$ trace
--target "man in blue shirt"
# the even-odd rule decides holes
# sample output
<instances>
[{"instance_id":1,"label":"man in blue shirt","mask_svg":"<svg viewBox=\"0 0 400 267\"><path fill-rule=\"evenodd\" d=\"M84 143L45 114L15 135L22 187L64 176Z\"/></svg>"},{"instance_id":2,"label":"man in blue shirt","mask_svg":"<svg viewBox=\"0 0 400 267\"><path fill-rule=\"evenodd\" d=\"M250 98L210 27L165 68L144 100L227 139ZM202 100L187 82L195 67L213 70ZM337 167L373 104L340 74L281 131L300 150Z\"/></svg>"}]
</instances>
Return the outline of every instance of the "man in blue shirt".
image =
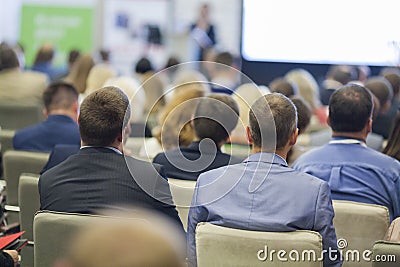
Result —
<instances>
[{"instance_id":1,"label":"man in blue shirt","mask_svg":"<svg viewBox=\"0 0 400 267\"><path fill-rule=\"evenodd\" d=\"M330 100L328 122L333 132L330 143L302 155L292 166L296 169L311 174L329 183L333 199L361 202L386 206L392 219L400 216L400 163L396 160L365 146L365 140L372 127L372 121L371 117L373 106L371 93L364 87L354 84L350 84L342 87L333 94Z\"/></svg>"},{"instance_id":2,"label":"man in blue shirt","mask_svg":"<svg viewBox=\"0 0 400 267\"><path fill-rule=\"evenodd\" d=\"M280 232L300 230L310 230L319 232L322 236L323 249L330 251L337 250L335 230L333 224L334 213L331 200L330 191L327 183L310 175L296 171L288 167L285 159L290 148L295 144L298 133L297 126L297 113L294 104L285 96L275 93L261 97L252 105L249 115L249 124L247 132L249 142L253 144L252 155L241 163L223 167L201 174L197 182L188 219L187 251L190 265L196 266L196 258L195 230L198 222L206 222L227 227L250 230ZM342 266L338 256L328 258L325 253L324 266Z\"/></svg>"},{"instance_id":3,"label":"man in blue shirt","mask_svg":"<svg viewBox=\"0 0 400 267\"><path fill-rule=\"evenodd\" d=\"M43 152L50 152L56 144L63 144L80 145L80 136L77 122L78 108L78 91L71 85L64 82L57 82L50 85L43 94L43 100L45 107L44 113L47 118L46 121L17 131L13 139L13 145L15 150L21 150Z\"/></svg>"}]
</instances>

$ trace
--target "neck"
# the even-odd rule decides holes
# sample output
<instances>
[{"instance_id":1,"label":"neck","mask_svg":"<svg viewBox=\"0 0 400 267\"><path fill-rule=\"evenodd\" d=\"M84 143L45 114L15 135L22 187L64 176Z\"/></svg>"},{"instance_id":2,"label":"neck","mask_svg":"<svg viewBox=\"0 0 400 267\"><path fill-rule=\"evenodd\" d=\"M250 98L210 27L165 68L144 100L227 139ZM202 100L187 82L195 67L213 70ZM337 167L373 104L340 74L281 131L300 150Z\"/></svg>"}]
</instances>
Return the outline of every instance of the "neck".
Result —
<instances>
[{"instance_id":1,"label":"neck","mask_svg":"<svg viewBox=\"0 0 400 267\"><path fill-rule=\"evenodd\" d=\"M360 132L334 132L332 133L332 137L346 137L354 139L358 139L363 141L366 142L366 137L367 135L362 131Z\"/></svg>"},{"instance_id":2,"label":"neck","mask_svg":"<svg viewBox=\"0 0 400 267\"><path fill-rule=\"evenodd\" d=\"M278 155L284 159L286 160L287 158L287 153L288 153L287 149L277 149L273 152L265 150L259 147L257 147L253 145L252 152L252 154L260 153L262 152L269 153L273 153Z\"/></svg>"},{"instance_id":3,"label":"neck","mask_svg":"<svg viewBox=\"0 0 400 267\"><path fill-rule=\"evenodd\" d=\"M67 116L74 120L76 123L77 121L77 116L76 112L67 110L51 110L53 111L49 111L47 115L49 116L50 115L62 115Z\"/></svg>"}]
</instances>

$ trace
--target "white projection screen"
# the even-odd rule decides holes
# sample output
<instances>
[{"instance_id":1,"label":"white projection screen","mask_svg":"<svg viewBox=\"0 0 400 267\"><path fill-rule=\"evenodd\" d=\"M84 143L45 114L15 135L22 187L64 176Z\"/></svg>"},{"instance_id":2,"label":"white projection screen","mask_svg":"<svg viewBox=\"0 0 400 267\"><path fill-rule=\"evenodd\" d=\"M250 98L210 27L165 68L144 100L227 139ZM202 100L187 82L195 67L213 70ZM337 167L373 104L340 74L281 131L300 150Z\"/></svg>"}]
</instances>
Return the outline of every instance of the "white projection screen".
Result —
<instances>
[{"instance_id":1,"label":"white projection screen","mask_svg":"<svg viewBox=\"0 0 400 267\"><path fill-rule=\"evenodd\" d=\"M243 0L242 37L242 57L249 61L304 63L365 65L378 66L394 66L400 65L400 0Z\"/></svg>"}]
</instances>

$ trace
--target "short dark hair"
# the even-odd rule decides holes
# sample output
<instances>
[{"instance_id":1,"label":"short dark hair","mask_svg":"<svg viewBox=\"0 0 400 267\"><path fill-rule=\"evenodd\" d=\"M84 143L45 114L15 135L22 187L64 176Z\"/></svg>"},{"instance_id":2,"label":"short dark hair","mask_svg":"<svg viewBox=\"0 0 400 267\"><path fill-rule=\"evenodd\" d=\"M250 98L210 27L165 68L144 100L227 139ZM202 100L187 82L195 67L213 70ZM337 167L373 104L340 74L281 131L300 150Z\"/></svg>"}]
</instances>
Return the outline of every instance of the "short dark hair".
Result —
<instances>
[{"instance_id":1,"label":"short dark hair","mask_svg":"<svg viewBox=\"0 0 400 267\"><path fill-rule=\"evenodd\" d=\"M199 102L195 110L193 123L196 136L201 139L209 138L217 144L227 139L232 130L236 127L238 121L239 111L237 103L231 96L222 94L213 94L203 98Z\"/></svg>"},{"instance_id":2,"label":"short dark hair","mask_svg":"<svg viewBox=\"0 0 400 267\"><path fill-rule=\"evenodd\" d=\"M19 67L19 63L17 55L13 49L7 45L5 44L4 44L0 46L0 71L6 69L16 68Z\"/></svg>"},{"instance_id":3,"label":"short dark hair","mask_svg":"<svg viewBox=\"0 0 400 267\"><path fill-rule=\"evenodd\" d=\"M129 99L119 87L109 86L100 89L87 96L81 104L79 117L78 119L81 138L86 145L97 146L107 146L112 144L128 123L130 118L130 108Z\"/></svg>"},{"instance_id":4,"label":"short dark hair","mask_svg":"<svg viewBox=\"0 0 400 267\"><path fill-rule=\"evenodd\" d=\"M329 119L332 130L338 132L358 132L362 130L372 115L373 107L373 103L372 96L368 89L360 85L354 84L349 84L341 87L332 94L329 104Z\"/></svg>"},{"instance_id":5,"label":"short dark hair","mask_svg":"<svg viewBox=\"0 0 400 267\"><path fill-rule=\"evenodd\" d=\"M284 95L289 98L296 95L298 90L295 84L292 83L281 77L279 77L270 82L269 87L272 93L273 92L280 93Z\"/></svg>"},{"instance_id":6,"label":"short dark hair","mask_svg":"<svg viewBox=\"0 0 400 267\"><path fill-rule=\"evenodd\" d=\"M135 72L140 74L144 74L150 71L153 71L154 69L149 59L144 57L137 62L135 68Z\"/></svg>"},{"instance_id":7,"label":"short dark hair","mask_svg":"<svg viewBox=\"0 0 400 267\"><path fill-rule=\"evenodd\" d=\"M353 67L345 65L334 65L332 66L331 66L327 73L327 77L339 82L343 85L347 84L348 83L353 80L357 80L355 70Z\"/></svg>"},{"instance_id":8,"label":"short dark hair","mask_svg":"<svg viewBox=\"0 0 400 267\"><path fill-rule=\"evenodd\" d=\"M299 134L305 133L304 132L309 124L311 119L312 113L311 109L307 102L305 102L302 98L298 97L293 97L289 99L291 99L293 103L296 107L298 119L297 127L299 131Z\"/></svg>"},{"instance_id":9,"label":"short dark hair","mask_svg":"<svg viewBox=\"0 0 400 267\"><path fill-rule=\"evenodd\" d=\"M79 94L76 89L72 84L60 81L58 81L50 84L43 93L43 99L44 105L47 111L58 109L67 110L72 107L74 102L78 101L78 96Z\"/></svg>"},{"instance_id":10,"label":"short dark hair","mask_svg":"<svg viewBox=\"0 0 400 267\"><path fill-rule=\"evenodd\" d=\"M110 57L110 51L103 49L102 48L99 52L100 56L103 62L104 61L109 61Z\"/></svg>"},{"instance_id":11,"label":"short dark hair","mask_svg":"<svg viewBox=\"0 0 400 267\"><path fill-rule=\"evenodd\" d=\"M76 49L73 49L69 51L68 58L68 62L69 64L73 64L77 60L80 55L80 51Z\"/></svg>"},{"instance_id":12,"label":"short dark hair","mask_svg":"<svg viewBox=\"0 0 400 267\"><path fill-rule=\"evenodd\" d=\"M383 77L371 77L366 81L365 86L367 88L377 97L380 103L381 107L385 106L386 103L392 99L393 95L393 90L391 85L388 80L387 80Z\"/></svg>"},{"instance_id":13,"label":"short dark hair","mask_svg":"<svg viewBox=\"0 0 400 267\"><path fill-rule=\"evenodd\" d=\"M273 93L261 97L252 105L249 114L249 123L252 139L255 146L271 152L284 147L288 142L292 133L296 130L297 124L297 111L296 107L290 99L279 93Z\"/></svg>"},{"instance_id":14,"label":"short dark hair","mask_svg":"<svg viewBox=\"0 0 400 267\"><path fill-rule=\"evenodd\" d=\"M54 54L54 49L52 45L46 44L44 46L43 44L37 52L34 62L34 64L51 62L53 60Z\"/></svg>"}]
</instances>

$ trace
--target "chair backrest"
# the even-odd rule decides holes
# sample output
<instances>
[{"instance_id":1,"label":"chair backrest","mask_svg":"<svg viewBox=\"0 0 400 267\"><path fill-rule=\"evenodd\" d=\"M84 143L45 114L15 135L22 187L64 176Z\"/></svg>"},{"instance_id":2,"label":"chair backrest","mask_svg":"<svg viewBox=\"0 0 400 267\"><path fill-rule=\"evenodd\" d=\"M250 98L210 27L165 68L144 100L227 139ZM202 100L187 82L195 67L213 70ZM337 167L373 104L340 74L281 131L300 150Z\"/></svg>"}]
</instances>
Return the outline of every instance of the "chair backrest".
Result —
<instances>
[{"instance_id":1,"label":"chair backrest","mask_svg":"<svg viewBox=\"0 0 400 267\"><path fill-rule=\"evenodd\" d=\"M18 190L19 178L22 173L30 173L39 174L42 169L48 160L49 154L47 153L20 151L8 150L3 156L3 163L4 177L6 181L7 187L6 186L7 194L7 205L18 206Z\"/></svg>"},{"instance_id":2,"label":"chair backrest","mask_svg":"<svg viewBox=\"0 0 400 267\"><path fill-rule=\"evenodd\" d=\"M375 243L372 249L373 255L371 256L372 262L372 267L397 267L399 266L400 256L400 243L385 241L380 240Z\"/></svg>"},{"instance_id":3,"label":"chair backrest","mask_svg":"<svg viewBox=\"0 0 400 267\"><path fill-rule=\"evenodd\" d=\"M2 154L9 150L13 150L13 138L15 134L15 132L16 131L12 130L1 129L0 133L0 137L1 149Z\"/></svg>"},{"instance_id":4,"label":"chair backrest","mask_svg":"<svg viewBox=\"0 0 400 267\"><path fill-rule=\"evenodd\" d=\"M20 228L25 231L24 236L29 241L33 241L33 220L36 213L40 208L40 200L38 188L39 174L31 174L23 173L19 179L19 186L18 195L20 210L19 217L20 215Z\"/></svg>"},{"instance_id":5,"label":"chair backrest","mask_svg":"<svg viewBox=\"0 0 400 267\"><path fill-rule=\"evenodd\" d=\"M333 200L333 206L335 213L334 221L333 221L337 236L339 249L343 250L344 255L348 251L357 250L360 254L360 259L364 251L370 250L375 242L383 239L388 229L390 220L388 210L386 207L377 205L345 201ZM366 262L362 260L358 261L351 258L344 262L343 266L372 266L372 262Z\"/></svg>"},{"instance_id":6,"label":"chair backrest","mask_svg":"<svg viewBox=\"0 0 400 267\"><path fill-rule=\"evenodd\" d=\"M170 187L172 197L178 211L179 216L185 229L187 229L188 211L189 213L190 206L192 199L196 183L195 181L182 180L178 179L168 178L168 180Z\"/></svg>"},{"instance_id":7,"label":"chair backrest","mask_svg":"<svg viewBox=\"0 0 400 267\"><path fill-rule=\"evenodd\" d=\"M40 211L34 216L33 231L33 237L35 242L34 249L34 266L47 267L51 267L57 259L65 255L68 248L71 237L82 227L98 222L99 220L109 218L104 216L100 216L83 214L78 214L44 211Z\"/></svg>"},{"instance_id":8,"label":"chair backrest","mask_svg":"<svg viewBox=\"0 0 400 267\"><path fill-rule=\"evenodd\" d=\"M322 267L323 262L317 260L322 254L322 238L320 234L316 232L303 230L291 232L265 232L242 230L229 228L213 225L209 223L198 223L196 230L196 243L197 263L199 267L228 266L295 266ZM282 261L277 258L277 251L283 250L287 253L282 257L286 257L289 261ZM297 256L295 252L291 253L291 251L297 251L299 253L297 261L293 261ZM271 250L275 250L275 254L271 255ZM310 251L314 251L310 253L310 261L308 257ZM293 258L288 257L290 252ZM315 251L315 257L313 255Z\"/></svg>"},{"instance_id":9,"label":"chair backrest","mask_svg":"<svg viewBox=\"0 0 400 267\"><path fill-rule=\"evenodd\" d=\"M20 228L25 231L23 238L28 239L28 244L21 252L21 266L34 266L33 235L33 222L35 213L39 210L40 206L40 202L38 188L38 183L39 175L35 174L21 174L19 182L19 200L20 210L19 214Z\"/></svg>"},{"instance_id":10,"label":"chair backrest","mask_svg":"<svg viewBox=\"0 0 400 267\"><path fill-rule=\"evenodd\" d=\"M44 117L42 111L42 107L39 105L32 105L24 104L8 103L0 102L0 124L2 129L17 130L31 125L36 124L44 120Z\"/></svg>"},{"instance_id":11,"label":"chair backrest","mask_svg":"<svg viewBox=\"0 0 400 267\"><path fill-rule=\"evenodd\" d=\"M390 226L386 234L384 239L385 241L396 242L400 243L400 217L397 217L399 218L394 219L390 225Z\"/></svg>"}]
</instances>

